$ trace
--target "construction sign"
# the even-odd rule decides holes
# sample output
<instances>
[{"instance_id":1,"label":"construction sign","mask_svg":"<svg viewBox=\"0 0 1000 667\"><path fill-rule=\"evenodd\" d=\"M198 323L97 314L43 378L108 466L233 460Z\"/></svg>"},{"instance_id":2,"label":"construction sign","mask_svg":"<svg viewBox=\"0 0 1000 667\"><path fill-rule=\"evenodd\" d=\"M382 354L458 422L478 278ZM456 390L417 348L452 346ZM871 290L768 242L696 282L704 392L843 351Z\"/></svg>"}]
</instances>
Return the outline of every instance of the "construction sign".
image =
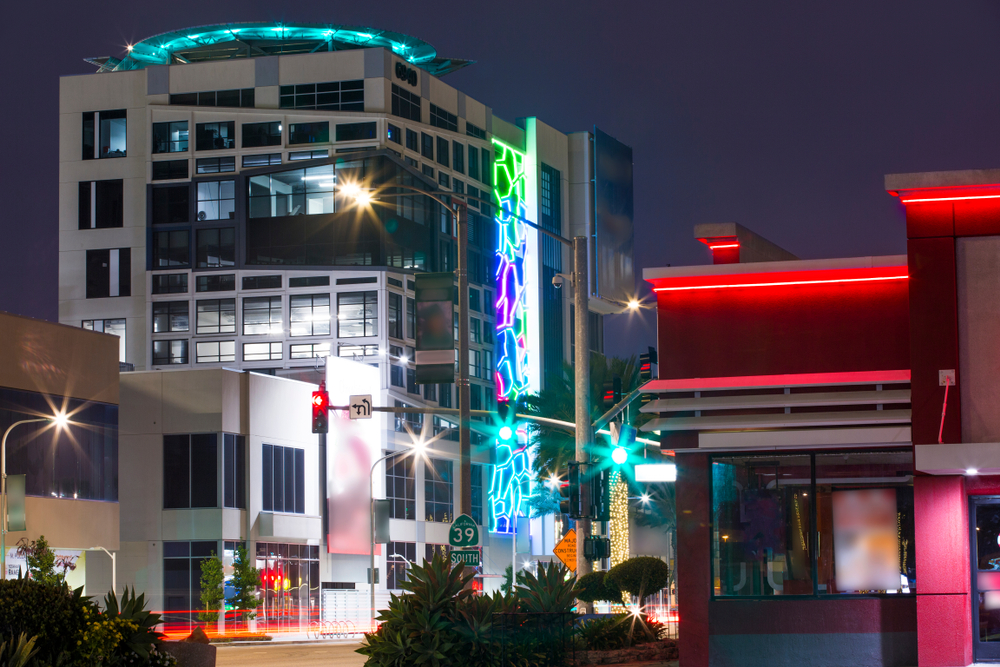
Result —
<instances>
[{"instance_id":1,"label":"construction sign","mask_svg":"<svg viewBox=\"0 0 1000 667\"><path fill-rule=\"evenodd\" d=\"M570 530L554 548L553 554L559 558L571 571L575 572L577 568L577 536L575 530Z\"/></svg>"}]
</instances>

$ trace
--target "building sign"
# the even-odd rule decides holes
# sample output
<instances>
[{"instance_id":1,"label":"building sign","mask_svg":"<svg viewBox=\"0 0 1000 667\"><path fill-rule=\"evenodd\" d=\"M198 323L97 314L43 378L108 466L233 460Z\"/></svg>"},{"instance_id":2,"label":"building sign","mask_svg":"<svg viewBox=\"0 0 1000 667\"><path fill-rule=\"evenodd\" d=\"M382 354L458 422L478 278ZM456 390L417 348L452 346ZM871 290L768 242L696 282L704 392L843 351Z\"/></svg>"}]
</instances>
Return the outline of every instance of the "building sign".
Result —
<instances>
[{"instance_id":1,"label":"building sign","mask_svg":"<svg viewBox=\"0 0 1000 667\"><path fill-rule=\"evenodd\" d=\"M575 573L577 566L576 556L577 548L577 535L575 530L569 530L559 543L554 547L553 554L561 560L566 567Z\"/></svg>"},{"instance_id":2,"label":"building sign","mask_svg":"<svg viewBox=\"0 0 1000 667\"><path fill-rule=\"evenodd\" d=\"M632 149L595 127L594 132L594 230L595 242L592 248L591 266L595 267L591 272L592 294L625 302L634 297L635 285L633 261L633 172Z\"/></svg>"},{"instance_id":3,"label":"building sign","mask_svg":"<svg viewBox=\"0 0 1000 667\"><path fill-rule=\"evenodd\" d=\"M422 384L451 383L455 381L455 369L454 310L455 276L453 272L419 274L415 276L416 321L415 348L416 382Z\"/></svg>"},{"instance_id":4,"label":"building sign","mask_svg":"<svg viewBox=\"0 0 1000 667\"><path fill-rule=\"evenodd\" d=\"M894 590L900 588L900 574L899 537L897 529L897 506L895 489L863 489L857 490L834 491L832 495L834 552L836 567L836 586L839 591L863 591Z\"/></svg>"},{"instance_id":5,"label":"building sign","mask_svg":"<svg viewBox=\"0 0 1000 667\"><path fill-rule=\"evenodd\" d=\"M407 83L412 86L416 86L418 82L418 76L416 70L413 68L408 67L402 62L396 62L395 67L395 74L396 78Z\"/></svg>"}]
</instances>

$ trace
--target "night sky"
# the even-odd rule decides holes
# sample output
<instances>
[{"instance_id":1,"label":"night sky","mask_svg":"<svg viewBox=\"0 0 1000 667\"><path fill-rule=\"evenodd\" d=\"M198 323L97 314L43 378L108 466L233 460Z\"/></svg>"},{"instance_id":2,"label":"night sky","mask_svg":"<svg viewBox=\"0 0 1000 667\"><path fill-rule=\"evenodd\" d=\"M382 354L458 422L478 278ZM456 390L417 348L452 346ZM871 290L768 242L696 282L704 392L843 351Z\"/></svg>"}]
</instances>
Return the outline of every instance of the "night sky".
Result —
<instances>
[{"instance_id":1,"label":"night sky","mask_svg":"<svg viewBox=\"0 0 1000 667\"><path fill-rule=\"evenodd\" d=\"M982 0L943 2L887 0L827 3L754 1L566 2L269 2L143 1L105 6L65 2L16 2L6 6L3 122L5 133L0 310L57 320L58 77L94 71L83 57L124 54L125 44L171 29L229 21L276 20L368 25L410 34L432 43L440 55L478 61L444 80L490 106L503 119L532 115L565 132L599 127L634 148L636 267L706 263L709 251L691 237L694 223L736 220L803 258L905 253L903 209L882 187L885 173L1000 167L1000 5ZM654 341L651 317L608 319L608 353L632 355Z\"/></svg>"}]
</instances>

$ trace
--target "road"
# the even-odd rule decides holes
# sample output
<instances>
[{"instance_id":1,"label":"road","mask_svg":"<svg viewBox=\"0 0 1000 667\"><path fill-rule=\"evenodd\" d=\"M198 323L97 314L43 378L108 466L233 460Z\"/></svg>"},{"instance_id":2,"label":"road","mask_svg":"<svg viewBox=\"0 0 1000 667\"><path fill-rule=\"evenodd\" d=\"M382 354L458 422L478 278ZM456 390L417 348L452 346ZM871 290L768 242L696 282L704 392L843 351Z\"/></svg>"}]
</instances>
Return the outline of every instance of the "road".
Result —
<instances>
[{"instance_id":1,"label":"road","mask_svg":"<svg viewBox=\"0 0 1000 667\"><path fill-rule=\"evenodd\" d=\"M253 667L257 666L278 667L288 666L301 667L361 667L367 659L354 651L361 645L357 643L341 644L328 643L298 644L277 643L266 646L218 646L216 667L236 666L241 667Z\"/></svg>"}]
</instances>

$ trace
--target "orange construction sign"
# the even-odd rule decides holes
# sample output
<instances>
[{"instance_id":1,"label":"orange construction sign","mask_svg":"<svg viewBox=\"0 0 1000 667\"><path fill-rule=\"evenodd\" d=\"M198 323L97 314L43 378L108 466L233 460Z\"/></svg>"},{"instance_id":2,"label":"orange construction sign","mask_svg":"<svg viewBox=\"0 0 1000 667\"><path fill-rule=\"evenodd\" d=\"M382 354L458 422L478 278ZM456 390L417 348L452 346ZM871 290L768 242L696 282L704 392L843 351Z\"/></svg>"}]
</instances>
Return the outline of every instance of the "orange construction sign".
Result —
<instances>
[{"instance_id":1,"label":"orange construction sign","mask_svg":"<svg viewBox=\"0 0 1000 667\"><path fill-rule=\"evenodd\" d=\"M555 547L553 552L571 571L575 572L577 568L577 536L575 530L570 530Z\"/></svg>"}]
</instances>

